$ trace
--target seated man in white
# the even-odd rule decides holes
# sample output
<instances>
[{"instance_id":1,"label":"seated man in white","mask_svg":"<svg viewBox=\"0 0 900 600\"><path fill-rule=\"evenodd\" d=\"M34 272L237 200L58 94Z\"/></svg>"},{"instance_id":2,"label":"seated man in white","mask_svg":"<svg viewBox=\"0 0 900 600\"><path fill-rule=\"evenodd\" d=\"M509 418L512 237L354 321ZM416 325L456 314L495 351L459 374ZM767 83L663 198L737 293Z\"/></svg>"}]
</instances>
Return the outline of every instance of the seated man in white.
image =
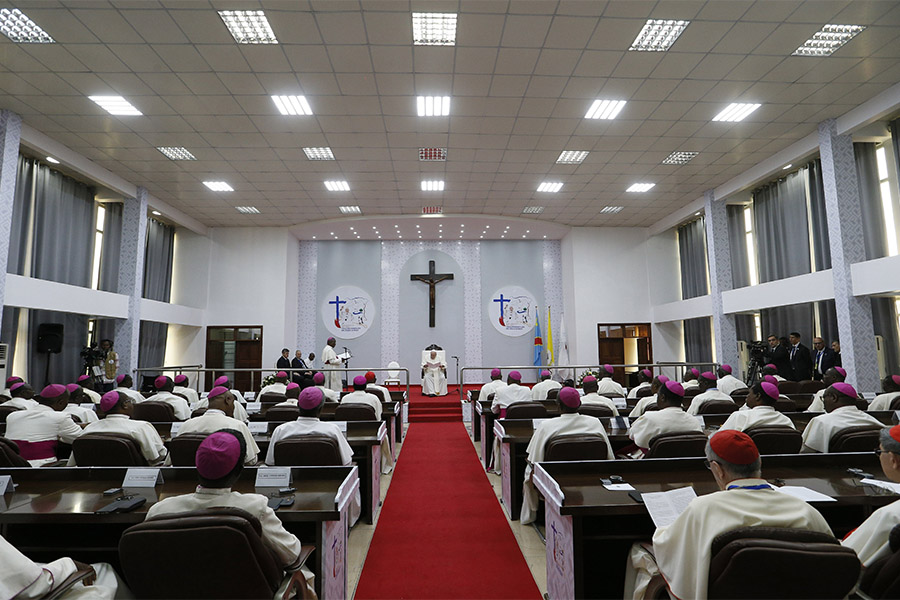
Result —
<instances>
[{"instance_id":1,"label":"seated man in white","mask_svg":"<svg viewBox=\"0 0 900 600\"><path fill-rule=\"evenodd\" d=\"M821 381L825 384L825 387L815 392L811 403L805 412L825 412L824 403L824 393L833 383L844 382L847 374L846 370L841 367L833 367L826 370Z\"/></svg>"},{"instance_id":2,"label":"seated man in white","mask_svg":"<svg viewBox=\"0 0 900 600\"><path fill-rule=\"evenodd\" d=\"M0 389L0 404L6 399L7 400L12 398L10 389L13 384L25 381L21 378L16 376L11 376L6 379L5 388Z\"/></svg>"},{"instance_id":3,"label":"seated man in white","mask_svg":"<svg viewBox=\"0 0 900 600\"><path fill-rule=\"evenodd\" d=\"M285 394L286 401L274 405L273 408L278 407L297 407L297 401L301 392L301 388L299 384L295 382L287 383Z\"/></svg>"},{"instance_id":4,"label":"seated man in white","mask_svg":"<svg viewBox=\"0 0 900 600\"><path fill-rule=\"evenodd\" d=\"M210 390L207 400L208 404L208 409L203 415L192 418L182 424L175 437L190 433L213 433L220 430L227 429L237 431L244 437L246 452L244 459L244 465L256 465L260 450L246 424L235 417L239 403L235 401L234 394L224 386L218 386Z\"/></svg>"},{"instance_id":5,"label":"seated man in white","mask_svg":"<svg viewBox=\"0 0 900 600\"><path fill-rule=\"evenodd\" d=\"M77 384L68 384L66 387L69 394L69 403L63 411L77 418L76 422L83 424L87 424L97 422L99 418L94 408L82 408L81 403L93 405L92 401L84 394L84 389Z\"/></svg>"},{"instance_id":6,"label":"seated man in white","mask_svg":"<svg viewBox=\"0 0 900 600\"><path fill-rule=\"evenodd\" d=\"M227 375L217 377L213 384L213 387L221 386L227 388L233 395L237 403L245 403L244 394L237 390Z\"/></svg>"},{"instance_id":7,"label":"seated man in white","mask_svg":"<svg viewBox=\"0 0 900 600\"><path fill-rule=\"evenodd\" d=\"M147 399L147 401L162 402L169 404L173 407L175 419L179 421L185 421L191 417L191 410L188 404L187 400L173 393L174 383L171 378L161 375L154 380L154 387L157 393Z\"/></svg>"},{"instance_id":8,"label":"seated man in white","mask_svg":"<svg viewBox=\"0 0 900 600\"><path fill-rule=\"evenodd\" d=\"M93 389L93 379L88 375L84 374L77 377L76 383L84 389L84 394L95 404L99 404L102 395Z\"/></svg>"},{"instance_id":9,"label":"seated man in white","mask_svg":"<svg viewBox=\"0 0 900 600\"><path fill-rule=\"evenodd\" d=\"M376 420L381 420L382 416L382 403L380 399L373 394L366 391L367 382L363 375L354 377L353 384L354 391L344 396L341 400L341 404L365 404L374 408Z\"/></svg>"},{"instance_id":10,"label":"seated man in white","mask_svg":"<svg viewBox=\"0 0 900 600\"><path fill-rule=\"evenodd\" d=\"M614 368L608 364L604 364L599 370L600 379L598 383L598 393L607 396L616 396L625 397L625 390L620 384L612 379L614 372Z\"/></svg>"},{"instance_id":11,"label":"seated man in white","mask_svg":"<svg viewBox=\"0 0 900 600\"><path fill-rule=\"evenodd\" d=\"M35 393L33 388L28 384L23 381L19 381L11 384L10 388L8 389L11 399L0 404L0 406L14 407L24 410L36 407L39 403L34 399Z\"/></svg>"},{"instance_id":12,"label":"seated man in white","mask_svg":"<svg viewBox=\"0 0 900 600\"><path fill-rule=\"evenodd\" d=\"M427 356L423 356L422 365L422 393L427 396L442 396L447 395L447 391L446 362L441 358L437 350L431 350Z\"/></svg>"},{"instance_id":13,"label":"seated man in white","mask_svg":"<svg viewBox=\"0 0 900 600\"><path fill-rule=\"evenodd\" d=\"M710 438L706 449L707 461L720 491L694 498L671 525L656 528L652 541L652 554L639 544L633 545L626 578L626 597L643 598L651 576L661 572L672 596L683 599L706 598L712 542L716 536L734 529L751 526L804 529L832 535L832 531L822 515L808 503L772 488L761 476L761 457L751 438L744 433L729 430L718 432Z\"/></svg>"},{"instance_id":14,"label":"seated man in white","mask_svg":"<svg viewBox=\"0 0 900 600\"><path fill-rule=\"evenodd\" d=\"M8 415L5 437L15 442L19 446L20 454L34 468L57 461L56 451L59 443L70 444L82 434L82 428L73 421L70 415L64 412L68 402L69 395L64 384L51 384L42 389L41 393L36 397L39 405L31 409L14 412Z\"/></svg>"},{"instance_id":15,"label":"seated man in white","mask_svg":"<svg viewBox=\"0 0 900 600\"><path fill-rule=\"evenodd\" d=\"M481 387L479 395L479 400L488 400L489 394L494 393L499 389L504 387L508 384L502 380L502 374L500 368L495 368L491 370L490 381Z\"/></svg>"},{"instance_id":16,"label":"seated man in white","mask_svg":"<svg viewBox=\"0 0 900 600\"><path fill-rule=\"evenodd\" d=\"M383 395L384 401L391 401L391 396L389 390L382 386L377 385L377 378L375 373L371 371L365 372L365 376L367 383L367 390L379 390ZM375 394L376 396L379 394Z\"/></svg>"},{"instance_id":17,"label":"seated man in white","mask_svg":"<svg viewBox=\"0 0 900 600\"><path fill-rule=\"evenodd\" d=\"M120 433L128 436L136 443L142 455L150 465L162 462L168 454L167 450L161 438L153 425L145 421L131 420L134 404L130 397L115 391L109 391L101 397L100 409L105 415L104 419L88 424L84 430L84 434L95 433ZM68 460L67 466L76 466L76 462L74 452Z\"/></svg>"},{"instance_id":18,"label":"seated man in white","mask_svg":"<svg viewBox=\"0 0 900 600\"><path fill-rule=\"evenodd\" d=\"M639 382L638 385L630 389L627 395L627 399L636 399L638 391L650 387L654 378L651 369L641 369L638 373L637 377Z\"/></svg>"},{"instance_id":19,"label":"seated man in white","mask_svg":"<svg viewBox=\"0 0 900 600\"><path fill-rule=\"evenodd\" d=\"M324 385L326 379L325 374L321 372L318 372L313 375L313 382L317 388L323 391L327 402L340 402L340 393Z\"/></svg>"},{"instance_id":20,"label":"seated man in white","mask_svg":"<svg viewBox=\"0 0 900 600\"><path fill-rule=\"evenodd\" d=\"M733 392L738 390L747 389L747 384L732 375L732 367L727 364L722 364L717 370L718 379L717 388L720 392L724 393L730 396Z\"/></svg>"},{"instance_id":21,"label":"seated man in white","mask_svg":"<svg viewBox=\"0 0 900 600\"><path fill-rule=\"evenodd\" d=\"M724 430L730 429L740 431L744 431L757 426L784 426L796 429L790 418L776 410L775 406L779 398L779 392L777 386L767 382L760 382L751 387L746 398L746 405L750 408L745 411L736 411L731 414L719 429Z\"/></svg>"},{"instance_id":22,"label":"seated man in white","mask_svg":"<svg viewBox=\"0 0 900 600\"><path fill-rule=\"evenodd\" d=\"M884 425L874 417L856 408L857 392L849 383L836 383L826 389L824 396L824 406L827 413L812 418L803 432L803 447L800 452L828 452L830 440L834 435L847 428L866 425L881 427Z\"/></svg>"},{"instance_id":23,"label":"seated man in white","mask_svg":"<svg viewBox=\"0 0 900 600\"><path fill-rule=\"evenodd\" d=\"M527 387L521 385L521 372L513 370L507 375L507 385L495 391L491 407L492 412L500 415L501 418L505 418L507 407L516 402L531 402L531 390Z\"/></svg>"},{"instance_id":24,"label":"seated man in white","mask_svg":"<svg viewBox=\"0 0 900 600\"><path fill-rule=\"evenodd\" d=\"M141 393L133 389L133 379L131 375L121 374L116 377L116 382L117 386L115 390L121 394L124 394L130 397L134 403L139 403L144 401L145 399Z\"/></svg>"},{"instance_id":25,"label":"seated man in white","mask_svg":"<svg viewBox=\"0 0 900 600\"><path fill-rule=\"evenodd\" d=\"M563 386L558 382L551 379L551 372L548 370L542 370L540 374L540 382L536 383L532 388L532 400L536 401L548 399L548 395L549 391L554 389L558 390Z\"/></svg>"},{"instance_id":26,"label":"seated man in white","mask_svg":"<svg viewBox=\"0 0 900 600\"><path fill-rule=\"evenodd\" d=\"M187 376L183 374L174 376L173 381L175 385L173 389L173 394L184 396L191 405L196 404L200 399L197 391L190 387L189 386L189 380Z\"/></svg>"},{"instance_id":27,"label":"seated man in white","mask_svg":"<svg viewBox=\"0 0 900 600\"><path fill-rule=\"evenodd\" d=\"M603 438L607 446L608 458L613 459L614 455L605 430L600 420L592 416L577 414L578 409L581 405L581 398L577 389L570 387L560 389L557 400L561 413L559 417L543 420L536 428L527 448L527 464L525 472L523 490L523 503L520 515L520 524L525 525L533 522L537 516L538 502L538 493L532 482L533 465L544 460L547 442L555 437L570 435L595 434Z\"/></svg>"},{"instance_id":28,"label":"seated man in white","mask_svg":"<svg viewBox=\"0 0 900 600\"><path fill-rule=\"evenodd\" d=\"M780 375L779 375L777 366L771 363L764 366L761 370L762 376L769 375L773 376L777 382L785 381L786 379Z\"/></svg>"},{"instance_id":29,"label":"seated man in white","mask_svg":"<svg viewBox=\"0 0 900 600\"><path fill-rule=\"evenodd\" d=\"M711 372L704 372L698 378L698 385L701 392L693 398L689 407L686 412L691 415L697 415L701 407L706 403L714 400L734 403L733 399L728 395L721 392L717 389L717 377Z\"/></svg>"},{"instance_id":30,"label":"seated man in white","mask_svg":"<svg viewBox=\"0 0 900 600\"><path fill-rule=\"evenodd\" d=\"M900 524L900 499L875 511L857 528L850 532L841 543L853 549L857 554L864 567L869 567L873 562L892 554L889 543L890 533L894 526ZM896 483L900 483L900 425L890 427L886 427L881 431L879 448L875 452L879 454L881 466L886 477Z\"/></svg>"},{"instance_id":31,"label":"seated man in white","mask_svg":"<svg viewBox=\"0 0 900 600\"><path fill-rule=\"evenodd\" d=\"M599 388L597 379L591 375L583 377L582 384L584 394L581 399L582 405L602 406L608 408L613 411L613 416L618 416L619 414L614 402L610 399L597 393Z\"/></svg>"},{"instance_id":32,"label":"seated man in white","mask_svg":"<svg viewBox=\"0 0 900 600\"><path fill-rule=\"evenodd\" d=\"M233 389L227 376L221 376L214 381L214 389L218 387L222 387L229 390L234 400L233 405L233 413L227 415L243 423L249 423L250 419L245 407L240 401L242 397L238 391ZM192 405L192 410L197 410L209 407L209 394L207 398L199 400L196 404Z\"/></svg>"},{"instance_id":33,"label":"seated man in white","mask_svg":"<svg viewBox=\"0 0 900 600\"><path fill-rule=\"evenodd\" d=\"M869 406L868 410L872 411L877 410L890 410L891 404L896 398L900 397L900 376L896 375L888 375L881 381L883 393L876 396Z\"/></svg>"},{"instance_id":34,"label":"seated man in white","mask_svg":"<svg viewBox=\"0 0 900 600\"><path fill-rule=\"evenodd\" d=\"M668 433L702 433L703 429L698 420L694 417L687 414L682 407L684 392L683 386L677 382L667 380L661 387L654 400L657 405L657 411L648 411L631 423L629 436L638 447L645 451L650 448L650 442L657 436Z\"/></svg>"},{"instance_id":35,"label":"seated man in white","mask_svg":"<svg viewBox=\"0 0 900 600\"><path fill-rule=\"evenodd\" d=\"M267 504L268 498L260 494L232 492L231 488L238 480L244 467L243 458L246 454L244 438L238 431L224 430L209 435L200 445L196 454L196 466L200 484L194 493L168 497L152 505L147 513L146 520L173 514L219 507L233 507L241 509L256 517L260 523L262 541L278 560L287 575L275 597L280 598L296 586L313 588L311 584L312 573L299 567L301 544L298 538L286 530L275 513Z\"/></svg>"},{"instance_id":36,"label":"seated man in white","mask_svg":"<svg viewBox=\"0 0 900 600\"><path fill-rule=\"evenodd\" d=\"M286 371L278 371L274 377L275 382L263 387L258 394L257 399L264 394L275 394L284 395L289 377Z\"/></svg>"},{"instance_id":37,"label":"seated man in white","mask_svg":"<svg viewBox=\"0 0 900 600\"><path fill-rule=\"evenodd\" d=\"M692 368L685 371L682 380L682 385L685 390L692 389L698 387L699 383L697 379L700 375L699 369Z\"/></svg>"},{"instance_id":38,"label":"seated man in white","mask_svg":"<svg viewBox=\"0 0 900 600\"><path fill-rule=\"evenodd\" d=\"M633 419L645 414L647 406L656 403L658 393L670 379L664 375L656 376L651 384L651 394L640 398L629 414L629 418Z\"/></svg>"}]
</instances>

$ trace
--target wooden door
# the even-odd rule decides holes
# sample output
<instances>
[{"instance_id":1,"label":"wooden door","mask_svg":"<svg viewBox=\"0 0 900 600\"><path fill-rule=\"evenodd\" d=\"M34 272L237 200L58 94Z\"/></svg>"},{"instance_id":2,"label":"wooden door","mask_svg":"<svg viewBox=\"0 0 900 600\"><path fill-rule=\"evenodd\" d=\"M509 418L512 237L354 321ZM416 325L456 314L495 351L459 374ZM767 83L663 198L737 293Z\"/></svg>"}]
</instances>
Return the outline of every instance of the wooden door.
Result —
<instances>
[{"instance_id":1,"label":"wooden door","mask_svg":"<svg viewBox=\"0 0 900 600\"><path fill-rule=\"evenodd\" d=\"M241 369L246 368L261 368L262 362L262 340L240 340L235 342L235 368ZM235 387L242 392L251 390L258 391L261 387L261 375L245 372L237 372L235 375Z\"/></svg>"},{"instance_id":2,"label":"wooden door","mask_svg":"<svg viewBox=\"0 0 900 600\"><path fill-rule=\"evenodd\" d=\"M600 338L598 341L598 348L599 364L621 364L625 362L625 355L624 338ZM624 368L616 367L614 370L614 380L625 386L625 375Z\"/></svg>"}]
</instances>

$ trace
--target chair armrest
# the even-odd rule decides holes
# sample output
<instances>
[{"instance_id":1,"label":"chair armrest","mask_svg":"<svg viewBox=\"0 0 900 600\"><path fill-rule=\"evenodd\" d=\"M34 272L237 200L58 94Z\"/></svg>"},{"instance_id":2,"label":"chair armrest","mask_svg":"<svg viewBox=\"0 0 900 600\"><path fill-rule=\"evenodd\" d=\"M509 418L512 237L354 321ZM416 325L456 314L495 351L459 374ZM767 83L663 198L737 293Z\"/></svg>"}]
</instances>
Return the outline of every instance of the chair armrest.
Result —
<instances>
[{"instance_id":1,"label":"chair armrest","mask_svg":"<svg viewBox=\"0 0 900 600\"><path fill-rule=\"evenodd\" d=\"M61 584L53 589L47 594L42 597L42 600L56 600L70 590L74 585L95 574L94 570L89 564L86 568L80 569L76 571L62 582Z\"/></svg>"},{"instance_id":2,"label":"chair armrest","mask_svg":"<svg viewBox=\"0 0 900 600\"><path fill-rule=\"evenodd\" d=\"M663 600L671 598L671 596L668 591L668 587L664 577L660 574L656 574L651 579L645 592L645 596L644 597L650 600Z\"/></svg>"},{"instance_id":3,"label":"chair armrest","mask_svg":"<svg viewBox=\"0 0 900 600\"><path fill-rule=\"evenodd\" d=\"M302 568L311 554L315 551L316 547L313 545L302 544L301 551L298 556L292 564L285 567L285 571L290 572L294 572Z\"/></svg>"}]
</instances>

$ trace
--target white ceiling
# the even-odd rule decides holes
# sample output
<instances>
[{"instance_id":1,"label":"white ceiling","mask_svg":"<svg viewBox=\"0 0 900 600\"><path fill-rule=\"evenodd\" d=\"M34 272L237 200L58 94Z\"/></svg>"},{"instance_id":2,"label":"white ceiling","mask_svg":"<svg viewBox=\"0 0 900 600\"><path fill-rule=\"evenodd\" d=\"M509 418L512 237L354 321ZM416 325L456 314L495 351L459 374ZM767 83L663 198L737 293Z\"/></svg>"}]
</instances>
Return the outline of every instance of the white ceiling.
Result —
<instances>
[{"instance_id":1,"label":"white ceiling","mask_svg":"<svg viewBox=\"0 0 900 600\"><path fill-rule=\"evenodd\" d=\"M59 43L15 44L0 35L0 106L22 114L27 123L208 226L293 225L341 217L338 205L361 205L365 216L421 215L423 206L443 205L444 214L519 216L525 206L546 205L538 220L564 225L648 226L815 130L816 124L858 106L900 79L900 2L855 0L664 0L551 0L326 0L170 0L76 1L22 0L16 4ZM279 40L279 45L237 45L215 10L263 8ZM411 45L411 11L458 12L458 44L449 48ZM790 53L826 23L867 25L867 29L829 58L793 57ZM692 21L668 53L627 52L648 17ZM450 118L417 118L414 97L419 94L452 95ZM278 113L268 94L306 94L315 117L287 117ZM122 95L145 114L139 117L109 117L87 95ZM626 99L628 103L615 121L584 120L583 115L595 98ZM710 119L730 102L759 102L764 105L741 124L713 123ZM418 146L448 147L446 163L419 163ZM173 163L154 147L185 146L199 160ZM303 146L331 146L336 162L308 162ZM553 164L563 149L592 151L582 165ZM684 167L659 164L675 150L701 152ZM236 192L212 193L200 182L211 179L228 181ZM346 178L351 192L327 193L322 181ZM445 179L445 192L420 192L421 179ZM558 194L536 193L537 184L548 179L565 183ZM656 183L648 194L626 194L624 190L635 181ZM243 216L234 206L255 205L262 213ZM607 204L626 207L615 216L598 213Z\"/></svg>"}]
</instances>

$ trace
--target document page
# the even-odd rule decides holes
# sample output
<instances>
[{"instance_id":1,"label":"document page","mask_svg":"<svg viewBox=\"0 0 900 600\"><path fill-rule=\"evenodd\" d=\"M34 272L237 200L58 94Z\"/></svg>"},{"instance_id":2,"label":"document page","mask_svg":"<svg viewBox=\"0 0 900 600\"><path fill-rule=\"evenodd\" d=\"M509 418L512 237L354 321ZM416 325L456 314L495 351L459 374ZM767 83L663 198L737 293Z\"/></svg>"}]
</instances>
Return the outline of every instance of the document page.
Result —
<instances>
[{"instance_id":1,"label":"document page","mask_svg":"<svg viewBox=\"0 0 900 600\"><path fill-rule=\"evenodd\" d=\"M669 526L684 511L692 499L697 497L693 488L689 486L664 492L642 493L642 499L656 527Z\"/></svg>"},{"instance_id":2,"label":"document page","mask_svg":"<svg viewBox=\"0 0 900 600\"><path fill-rule=\"evenodd\" d=\"M895 493L900 494L900 484L896 483L872 479L868 478L861 479L862 484L872 485L878 487L891 491Z\"/></svg>"},{"instance_id":3,"label":"document page","mask_svg":"<svg viewBox=\"0 0 900 600\"><path fill-rule=\"evenodd\" d=\"M790 495L807 502L834 502L836 499L806 487L800 486L783 486L772 488L778 491Z\"/></svg>"}]
</instances>

